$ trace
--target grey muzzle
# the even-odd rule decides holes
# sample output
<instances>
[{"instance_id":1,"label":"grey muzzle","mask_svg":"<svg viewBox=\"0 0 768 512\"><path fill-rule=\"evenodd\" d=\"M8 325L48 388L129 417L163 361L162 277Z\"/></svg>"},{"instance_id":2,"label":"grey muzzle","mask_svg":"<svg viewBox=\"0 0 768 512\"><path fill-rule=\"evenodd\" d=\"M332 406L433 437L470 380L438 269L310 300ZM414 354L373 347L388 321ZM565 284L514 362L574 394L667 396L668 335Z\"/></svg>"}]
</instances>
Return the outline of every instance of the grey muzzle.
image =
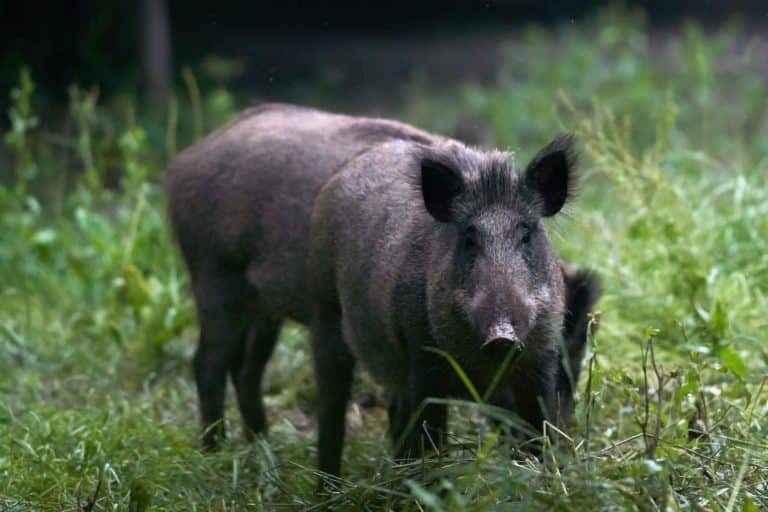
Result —
<instances>
[{"instance_id":1,"label":"grey muzzle","mask_svg":"<svg viewBox=\"0 0 768 512\"><path fill-rule=\"evenodd\" d=\"M507 322L500 322L491 328L485 340L481 346L481 349L489 349L495 352L502 352L506 353L508 349L514 347L516 353L513 357L513 360L518 358L524 350L524 344L518 337L511 323Z\"/></svg>"}]
</instances>

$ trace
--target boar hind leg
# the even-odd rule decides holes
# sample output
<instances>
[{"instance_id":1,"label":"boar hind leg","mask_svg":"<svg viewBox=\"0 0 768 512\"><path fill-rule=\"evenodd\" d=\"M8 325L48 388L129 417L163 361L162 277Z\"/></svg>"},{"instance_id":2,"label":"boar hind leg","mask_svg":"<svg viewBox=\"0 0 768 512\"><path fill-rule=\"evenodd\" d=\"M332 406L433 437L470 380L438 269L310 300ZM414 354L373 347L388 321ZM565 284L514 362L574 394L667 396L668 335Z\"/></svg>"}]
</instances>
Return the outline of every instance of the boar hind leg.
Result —
<instances>
[{"instance_id":1,"label":"boar hind leg","mask_svg":"<svg viewBox=\"0 0 768 512\"><path fill-rule=\"evenodd\" d=\"M247 297L247 286L242 275L234 273L223 275L207 274L193 281L197 305L200 328L200 339L194 358L194 372L198 392L203 433L203 447L208 450L215 449L219 441L224 435L224 405L228 371L241 348L245 337L247 321L246 311Z\"/></svg>"},{"instance_id":2,"label":"boar hind leg","mask_svg":"<svg viewBox=\"0 0 768 512\"><path fill-rule=\"evenodd\" d=\"M236 358L232 361L230 372L244 424L246 438L252 441L254 434L266 433L267 425L262 396L262 383L265 367L272 353L279 336L281 322L266 315L261 315L252 321L242 349Z\"/></svg>"},{"instance_id":3,"label":"boar hind leg","mask_svg":"<svg viewBox=\"0 0 768 512\"><path fill-rule=\"evenodd\" d=\"M342 452L345 432L345 417L354 370L354 359L343 341L340 315L336 314L324 315L315 315L311 329L311 336L318 395L318 454L320 471L338 476L340 472Z\"/></svg>"}]
</instances>

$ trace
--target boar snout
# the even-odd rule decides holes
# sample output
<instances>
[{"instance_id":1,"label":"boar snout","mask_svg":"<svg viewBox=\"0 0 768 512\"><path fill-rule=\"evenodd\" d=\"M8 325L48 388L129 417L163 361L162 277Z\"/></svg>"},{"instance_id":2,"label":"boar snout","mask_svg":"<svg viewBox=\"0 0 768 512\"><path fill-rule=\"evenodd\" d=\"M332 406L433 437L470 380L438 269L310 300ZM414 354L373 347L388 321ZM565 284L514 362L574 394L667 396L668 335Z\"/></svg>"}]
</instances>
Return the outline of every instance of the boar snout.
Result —
<instances>
[{"instance_id":1,"label":"boar snout","mask_svg":"<svg viewBox=\"0 0 768 512\"><path fill-rule=\"evenodd\" d=\"M509 349L516 351L512 359L517 359L524 349L524 344L519 338L512 324L506 320L495 324L490 328L485 340L481 346L481 350L492 352L494 355L499 354L506 354Z\"/></svg>"}]
</instances>

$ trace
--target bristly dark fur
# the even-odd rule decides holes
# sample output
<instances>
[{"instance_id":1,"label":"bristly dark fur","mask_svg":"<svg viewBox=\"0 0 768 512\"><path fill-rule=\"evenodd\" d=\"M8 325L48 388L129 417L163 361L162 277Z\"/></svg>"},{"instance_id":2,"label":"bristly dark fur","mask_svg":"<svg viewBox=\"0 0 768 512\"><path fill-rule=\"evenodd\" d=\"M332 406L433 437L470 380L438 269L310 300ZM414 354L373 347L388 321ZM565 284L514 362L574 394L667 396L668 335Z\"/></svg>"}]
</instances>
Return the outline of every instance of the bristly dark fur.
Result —
<instances>
[{"instance_id":1,"label":"bristly dark fur","mask_svg":"<svg viewBox=\"0 0 768 512\"><path fill-rule=\"evenodd\" d=\"M525 203L530 207L531 215L535 215L542 207L539 197L520 186L522 177L515 165L511 153L500 151L476 151L463 145L452 142L447 144L425 148L426 157L454 170L463 179L463 188L452 207L457 218L465 218L474 214L473 205L480 204L508 204L516 200L519 194L523 194ZM561 134L538 152L527 166L525 172L539 167L544 159L558 153L562 153L568 170L566 197L564 203L564 207L574 200L578 193L578 153L575 148L575 137L571 134Z\"/></svg>"},{"instance_id":2,"label":"bristly dark fur","mask_svg":"<svg viewBox=\"0 0 768 512\"><path fill-rule=\"evenodd\" d=\"M511 157L509 153L495 151L486 154L484 160L479 164L467 185L466 200L461 202L466 205L509 203L513 200L519 186L519 177L514 167L510 162Z\"/></svg>"},{"instance_id":3,"label":"bristly dark fur","mask_svg":"<svg viewBox=\"0 0 768 512\"><path fill-rule=\"evenodd\" d=\"M474 209L477 204L507 204L514 201L519 187L519 176L514 166L511 162L512 156L509 152L496 151L484 152L476 151L456 143L452 143L444 145L423 148L426 154L424 158L439 162L443 165L452 169L461 177L463 186L452 207L453 212L456 218L465 218L476 213Z\"/></svg>"}]
</instances>

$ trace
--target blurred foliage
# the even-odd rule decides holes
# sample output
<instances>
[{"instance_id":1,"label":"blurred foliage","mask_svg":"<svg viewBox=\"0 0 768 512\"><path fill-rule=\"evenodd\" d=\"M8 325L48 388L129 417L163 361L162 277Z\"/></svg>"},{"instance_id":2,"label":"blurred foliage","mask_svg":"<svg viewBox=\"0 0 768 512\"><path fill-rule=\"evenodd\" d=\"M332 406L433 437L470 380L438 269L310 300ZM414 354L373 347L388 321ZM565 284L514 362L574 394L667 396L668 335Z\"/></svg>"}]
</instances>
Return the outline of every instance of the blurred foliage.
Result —
<instances>
[{"instance_id":1,"label":"blurred foliage","mask_svg":"<svg viewBox=\"0 0 768 512\"><path fill-rule=\"evenodd\" d=\"M0 400L0 507L4 509L78 510L91 500L97 510L210 510L292 508L430 510L496 509L757 510L768 508L766 426L766 349L768 261L767 143L768 87L751 60L750 45L736 25L711 34L692 24L658 42L638 13L609 10L589 22L548 30L532 27L509 44L502 72L493 84L464 84L436 96L424 79L415 81L400 117L442 133L458 133L517 151L520 165L558 131L575 131L582 144L583 193L568 215L550 226L560 253L578 265L596 268L606 288L600 306L600 327L587 355L576 424L568 437L545 452L544 462L509 458L509 441L481 420L482 405L453 401L452 452L439 459L395 464L388 450L383 410L351 407L344 479L326 494L315 495L313 407L314 389L304 330L292 324L285 329L270 369L267 398L273 429L270 438L247 446L241 439L233 399L228 412L234 434L220 453L204 454L198 449L196 397L188 365L196 334L194 311L184 271L166 225L160 175L168 158L194 138L201 125L207 132L233 115L236 101L224 87L226 65L208 63L224 82L196 92L194 72L170 104L168 119L140 112L128 96L100 103L98 90L70 89L68 121L54 131L35 109L34 78L24 71L11 94L10 128L4 139L9 156L0 181Z\"/></svg>"}]
</instances>

